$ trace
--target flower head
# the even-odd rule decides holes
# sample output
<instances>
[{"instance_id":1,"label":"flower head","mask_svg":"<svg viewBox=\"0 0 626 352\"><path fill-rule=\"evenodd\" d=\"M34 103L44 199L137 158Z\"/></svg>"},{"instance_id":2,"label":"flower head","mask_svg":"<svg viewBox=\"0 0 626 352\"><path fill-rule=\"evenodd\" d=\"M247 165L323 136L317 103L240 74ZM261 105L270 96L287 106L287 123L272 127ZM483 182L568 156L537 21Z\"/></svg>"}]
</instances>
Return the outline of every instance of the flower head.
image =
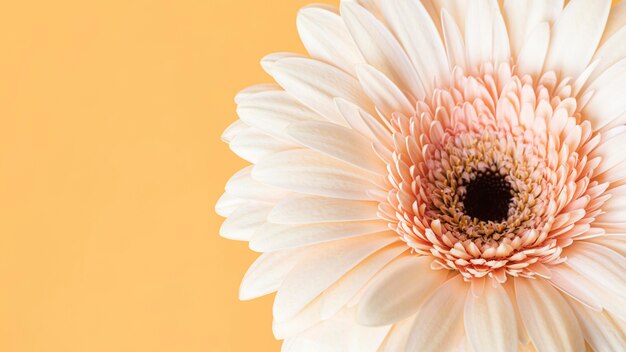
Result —
<instances>
[{"instance_id":1,"label":"flower head","mask_svg":"<svg viewBox=\"0 0 626 352\"><path fill-rule=\"evenodd\" d=\"M285 53L269 55L261 63L278 83L252 87L237 95L239 119L223 136L236 153L254 164L232 177L216 209L227 218L221 230L223 237L249 241L251 249L263 252L242 282L241 297L247 299L277 291L274 307L274 331L286 351L435 351L452 350L501 351L530 350L547 351L618 350L626 345L626 124L626 16L626 3L611 9L611 1L570 0L564 7L563 1L475 1L411 0L343 1L340 10L326 6L305 7L298 16L298 30L310 57Z\"/></svg>"}]
</instances>

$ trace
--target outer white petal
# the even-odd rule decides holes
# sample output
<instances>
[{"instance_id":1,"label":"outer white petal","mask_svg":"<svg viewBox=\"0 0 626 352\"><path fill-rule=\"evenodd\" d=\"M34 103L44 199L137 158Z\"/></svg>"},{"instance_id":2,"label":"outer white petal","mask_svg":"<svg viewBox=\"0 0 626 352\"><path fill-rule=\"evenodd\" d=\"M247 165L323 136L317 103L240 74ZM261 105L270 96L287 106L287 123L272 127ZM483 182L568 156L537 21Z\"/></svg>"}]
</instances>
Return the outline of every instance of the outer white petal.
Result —
<instances>
[{"instance_id":1,"label":"outer white petal","mask_svg":"<svg viewBox=\"0 0 626 352\"><path fill-rule=\"evenodd\" d=\"M298 313L308 304L336 281L366 258L382 248L397 241L399 237L384 233L356 238L331 242L324 245L325 250L313 258L308 258L302 261L294 268L283 282L276 296L274 304L274 318L278 321L284 321Z\"/></svg>"},{"instance_id":2,"label":"outer white petal","mask_svg":"<svg viewBox=\"0 0 626 352\"><path fill-rule=\"evenodd\" d=\"M302 258L307 257L307 252L315 252L310 249L298 249L294 250L286 250L261 254L250 267L246 273L240 285L239 298L242 300L250 300L276 291L286 276Z\"/></svg>"},{"instance_id":3,"label":"outer white petal","mask_svg":"<svg viewBox=\"0 0 626 352\"><path fill-rule=\"evenodd\" d=\"M442 11L442 30L450 69L454 69L455 65L465 69L467 64L465 43L464 40L463 35L458 25L450 14L444 8Z\"/></svg>"},{"instance_id":4,"label":"outer white petal","mask_svg":"<svg viewBox=\"0 0 626 352\"><path fill-rule=\"evenodd\" d=\"M234 100L238 104L242 103L249 98L254 96L260 93L271 92L282 91L281 87L275 83L269 83L267 84L259 84L248 87L244 89L237 93Z\"/></svg>"},{"instance_id":5,"label":"outer white petal","mask_svg":"<svg viewBox=\"0 0 626 352\"><path fill-rule=\"evenodd\" d=\"M625 26L626 26L626 2L619 0L621 1L614 1L615 4L612 8L607 21L602 39L602 43L607 42L614 34Z\"/></svg>"},{"instance_id":6,"label":"outer white petal","mask_svg":"<svg viewBox=\"0 0 626 352\"><path fill-rule=\"evenodd\" d=\"M217 214L223 217L228 217L233 212L240 206L248 202L248 201L233 196L225 192L218 200L215 206L215 210Z\"/></svg>"},{"instance_id":7,"label":"outer white petal","mask_svg":"<svg viewBox=\"0 0 626 352\"><path fill-rule=\"evenodd\" d=\"M359 221L332 223L324 223L300 225L293 225L265 224L254 234L250 240L250 249L257 251L270 251L305 246L313 244L326 242L381 232L388 230L388 226L387 221L377 220L375 221Z\"/></svg>"},{"instance_id":8,"label":"outer white petal","mask_svg":"<svg viewBox=\"0 0 626 352\"><path fill-rule=\"evenodd\" d=\"M447 84L450 78L450 73L447 63L446 51L436 26L425 8L420 1L410 0L388 0L381 3L382 10L390 27L406 51L420 78L426 90L430 92L438 85Z\"/></svg>"},{"instance_id":9,"label":"outer white petal","mask_svg":"<svg viewBox=\"0 0 626 352\"><path fill-rule=\"evenodd\" d=\"M297 196L288 198L280 202L273 208L268 217L269 222L277 224L300 224L349 221L372 220L378 220L378 202L369 202L337 199L305 196Z\"/></svg>"},{"instance_id":10,"label":"outer white petal","mask_svg":"<svg viewBox=\"0 0 626 352\"><path fill-rule=\"evenodd\" d=\"M626 345L626 331L605 312L594 311L573 300L568 300L577 318L586 340L589 345L596 351L618 352L622 351Z\"/></svg>"},{"instance_id":11,"label":"outer white petal","mask_svg":"<svg viewBox=\"0 0 626 352\"><path fill-rule=\"evenodd\" d=\"M606 42L599 47L592 60L598 62L598 65L591 75L588 81L592 82L608 69L626 57L626 45L623 44L626 42L626 27L623 27L606 41ZM625 1L621 6L626 8ZM626 13L623 14L626 18Z\"/></svg>"},{"instance_id":12,"label":"outer white petal","mask_svg":"<svg viewBox=\"0 0 626 352\"><path fill-rule=\"evenodd\" d=\"M277 61L272 67L272 75L279 84L300 101L331 121L345 126L344 121L332 100L337 97L343 98L354 103L367 110L371 110L371 103L362 91L360 85L356 79L347 73L331 65L311 59L301 58L288 58Z\"/></svg>"},{"instance_id":13,"label":"outer white petal","mask_svg":"<svg viewBox=\"0 0 626 352\"><path fill-rule=\"evenodd\" d=\"M255 163L265 157L273 154L291 149L297 148L298 146L292 143L282 141L272 137L252 127L250 127L234 136L229 145L230 149L236 154L242 158L250 162Z\"/></svg>"},{"instance_id":14,"label":"outer white petal","mask_svg":"<svg viewBox=\"0 0 626 352\"><path fill-rule=\"evenodd\" d=\"M290 141L283 130L291 123L310 120L324 120L324 118L301 103L288 93L284 91L280 90L278 91L270 91L260 92L251 95L240 102L237 108L237 112L241 119L248 125L279 139Z\"/></svg>"},{"instance_id":15,"label":"outer white petal","mask_svg":"<svg viewBox=\"0 0 626 352\"><path fill-rule=\"evenodd\" d=\"M519 71L525 74L529 74L537 78L542 72L547 52L549 47L550 33L550 28L548 22L542 22L536 26L534 30L529 34L528 39L521 48L517 61Z\"/></svg>"},{"instance_id":16,"label":"outer white petal","mask_svg":"<svg viewBox=\"0 0 626 352\"><path fill-rule=\"evenodd\" d=\"M625 257L626 257L626 234L620 234L620 236L605 236L594 238L587 240L589 242L604 246L616 252Z\"/></svg>"},{"instance_id":17,"label":"outer white petal","mask_svg":"<svg viewBox=\"0 0 626 352\"><path fill-rule=\"evenodd\" d=\"M347 352L377 352L392 326L374 327L369 327L356 324L351 332L349 348Z\"/></svg>"},{"instance_id":18,"label":"outer white petal","mask_svg":"<svg viewBox=\"0 0 626 352\"><path fill-rule=\"evenodd\" d=\"M467 1L449 0L431 0L435 8L435 12L436 12L439 18L440 22L442 21L440 14L444 11L448 13L462 31L465 27L465 23L467 11ZM430 16L434 19L433 20L437 17L434 16Z\"/></svg>"},{"instance_id":19,"label":"outer white petal","mask_svg":"<svg viewBox=\"0 0 626 352\"><path fill-rule=\"evenodd\" d=\"M375 153L372 146L372 142L366 137L351 129L327 122L319 121L308 121L290 124L286 131L293 139L310 148L368 171L383 176L387 175L386 165Z\"/></svg>"},{"instance_id":20,"label":"outer white petal","mask_svg":"<svg viewBox=\"0 0 626 352\"><path fill-rule=\"evenodd\" d=\"M400 322L395 323L392 329L389 333L386 339L381 347L381 352L389 352L406 351L406 344L414 322L416 315L414 315Z\"/></svg>"},{"instance_id":21,"label":"outer white petal","mask_svg":"<svg viewBox=\"0 0 626 352\"><path fill-rule=\"evenodd\" d=\"M545 22L550 26L559 15L563 7L563 0L526 0L522 1L514 0L505 0L503 6L504 15L508 30L511 44L512 54L516 57L521 53L523 46L528 46L531 40L530 34L534 31L540 23Z\"/></svg>"},{"instance_id":22,"label":"outer white petal","mask_svg":"<svg viewBox=\"0 0 626 352\"><path fill-rule=\"evenodd\" d=\"M407 344L407 351L433 352L446 351L450 351L457 347L464 337L463 322L463 310L465 303L465 298L470 285L462 280L461 275L457 275L448 281L435 292L432 295L420 309L414 322Z\"/></svg>"},{"instance_id":23,"label":"outer white petal","mask_svg":"<svg viewBox=\"0 0 626 352\"><path fill-rule=\"evenodd\" d=\"M237 120L234 122L225 129L221 136L221 138L224 142L229 143L230 143L235 136L245 130L249 127L246 123L241 120Z\"/></svg>"},{"instance_id":24,"label":"outer white petal","mask_svg":"<svg viewBox=\"0 0 626 352\"><path fill-rule=\"evenodd\" d=\"M251 202L237 208L223 223L220 229L220 235L225 238L235 240L249 241L252 236L257 229L266 222L267 217L273 205L269 204Z\"/></svg>"},{"instance_id":25,"label":"outer white petal","mask_svg":"<svg viewBox=\"0 0 626 352\"><path fill-rule=\"evenodd\" d=\"M263 183L305 194L324 196L335 198L359 200L371 200L368 190L377 188L372 177L360 169L314 151L296 149L274 155L263 160L253 167L252 176Z\"/></svg>"},{"instance_id":26,"label":"outer white petal","mask_svg":"<svg viewBox=\"0 0 626 352\"><path fill-rule=\"evenodd\" d=\"M373 116L359 108L359 107L343 99L336 99L335 102L338 108L348 123L352 128L365 136L370 138L375 144L378 143L388 149L391 148L392 142L390 131L380 122Z\"/></svg>"},{"instance_id":27,"label":"outer white petal","mask_svg":"<svg viewBox=\"0 0 626 352\"><path fill-rule=\"evenodd\" d=\"M500 351L505 352L517 350L518 340L515 312L505 288L500 285L494 288L491 284L487 283L480 297L476 297L469 291L465 302L464 315L464 322L465 330L475 351Z\"/></svg>"},{"instance_id":28,"label":"outer white petal","mask_svg":"<svg viewBox=\"0 0 626 352\"><path fill-rule=\"evenodd\" d=\"M265 72L272 76L272 68L277 61L287 58L305 58L305 56L300 54L293 53L287 52L280 52L276 53L272 53L263 57L260 63Z\"/></svg>"},{"instance_id":29,"label":"outer white petal","mask_svg":"<svg viewBox=\"0 0 626 352\"><path fill-rule=\"evenodd\" d=\"M548 53L545 65L545 70L553 70L565 77L577 77L588 65L596 50L601 39L611 6L611 0L571 0L554 25Z\"/></svg>"},{"instance_id":30,"label":"outer white petal","mask_svg":"<svg viewBox=\"0 0 626 352\"><path fill-rule=\"evenodd\" d=\"M385 268L375 277L358 304L356 320L363 325L372 326L387 325L403 319L416 312L422 303L443 283L446 277L446 272L434 271L429 267L433 259L428 257L407 256L398 259Z\"/></svg>"},{"instance_id":31,"label":"outer white petal","mask_svg":"<svg viewBox=\"0 0 626 352\"><path fill-rule=\"evenodd\" d=\"M510 55L510 48L506 29L497 0L475 0L468 3L468 12L465 30L465 40L468 60L470 65L475 68L486 62L508 62Z\"/></svg>"},{"instance_id":32,"label":"outer white petal","mask_svg":"<svg viewBox=\"0 0 626 352\"><path fill-rule=\"evenodd\" d=\"M374 15L355 3L345 1L341 3L341 15L348 29L367 63L368 63L389 77L404 90L408 91L415 97L420 99L425 97L425 89L405 52L389 31Z\"/></svg>"},{"instance_id":33,"label":"outer white petal","mask_svg":"<svg viewBox=\"0 0 626 352\"><path fill-rule=\"evenodd\" d=\"M549 280L553 285L571 297L592 309L597 310L602 310L602 305L588 288L592 283L587 281L587 280L567 265L558 265L550 268L551 272L551 277ZM589 285L584 285L586 281Z\"/></svg>"},{"instance_id":34,"label":"outer white petal","mask_svg":"<svg viewBox=\"0 0 626 352\"><path fill-rule=\"evenodd\" d=\"M600 285L616 294L626 298L626 258L615 252L603 246L587 242L580 241L573 246L567 253L568 259L566 263L576 271L591 281Z\"/></svg>"},{"instance_id":35,"label":"outer white petal","mask_svg":"<svg viewBox=\"0 0 626 352\"><path fill-rule=\"evenodd\" d=\"M334 65L349 73L354 74L355 65L364 61L341 18L337 13L327 8L318 6L309 6L300 10L297 20L298 32L305 47L312 57Z\"/></svg>"},{"instance_id":36,"label":"outer white petal","mask_svg":"<svg viewBox=\"0 0 626 352\"><path fill-rule=\"evenodd\" d=\"M254 166L248 166L234 174L227 183L225 188L227 193L232 196L241 199L260 202L273 203L283 199L291 194L291 193L278 188L266 185L253 179L251 173Z\"/></svg>"},{"instance_id":37,"label":"outer white petal","mask_svg":"<svg viewBox=\"0 0 626 352\"><path fill-rule=\"evenodd\" d=\"M538 351L585 351L581 329L574 314L562 295L545 280L537 279L515 278L515 287L517 302L524 324L533 343Z\"/></svg>"},{"instance_id":38,"label":"outer white petal","mask_svg":"<svg viewBox=\"0 0 626 352\"><path fill-rule=\"evenodd\" d=\"M622 125L626 122L626 101L620 98L626 94L626 89L623 84L626 77L626 58L624 58L600 75L594 82L590 84L587 90L593 92L593 94L583 111L584 116L591 121L595 130L604 129Z\"/></svg>"},{"instance_id":39,"label":"outer white petal","mask_svg":"<svg viewBox=\"0 0 626 352\"><path fill-rule=\"evenodd\" d=\"M322 296L321 313L322 318L329 318L335 314L349 302L370 279L386 265L403 253L407 251L407 246L403 243L399 243L385 248L370 257L362 262L325 291Z\"/></svg>"},{"instance_id":40,"label":"outer white petal","mask_svg":"<svg viewBox=\"0 0 626 352\"><path fill-rule=\"evenodd\" d=\"M383 73L368 65L361 65L357 67L357 75L365 92L370 98L378 109L387 119L391 118L392 113L399 112L411 116L415 111L414 106L399 88L386 76Z\"/></svg>"}]
</instances>

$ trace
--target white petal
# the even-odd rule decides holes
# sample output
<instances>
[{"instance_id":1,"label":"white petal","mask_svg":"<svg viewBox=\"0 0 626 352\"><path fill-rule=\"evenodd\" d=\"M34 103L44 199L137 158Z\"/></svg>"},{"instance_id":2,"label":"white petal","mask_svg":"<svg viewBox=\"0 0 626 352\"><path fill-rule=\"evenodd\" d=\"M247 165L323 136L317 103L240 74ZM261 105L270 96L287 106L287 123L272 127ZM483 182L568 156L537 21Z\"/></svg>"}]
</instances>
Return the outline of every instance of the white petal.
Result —
<instances>
[{"instance_id":1,"label":"white petal","mask_svg":"<svg viewBox=\"0 0 626 352\"><path fill-rule=\"evenodd\" d=\"M300 54L286 52L281 52L277 53L273 53L266 56L262 58L261 63L262 68L270 75L272 75L272 68L275 63L280 60L287 58L302 58L306 57Z\"/></svg>"},{"instance_id":2,"label":"white petal","mask_svg":"<svg viewBox=\"0 0 626 352\"><path fill-rule=\"evenodd\" d=\"M371 110L371 104L361 89L360 85L356 79L347 73L331 65L311 59L299 58L288 58L277 61L272 67L272 75L279 84L300 101L334 123L346 125L334 104L333 99L338 96L354 103L367 110Z\"/></svg>"},{"instance_id":3,"label":"white petal","mask_svg":"<svg viewBox=\"0 0 626 352\"><path fill-rule=\"evenodd\" d=\"M227 127L222 134L221 137L222 140L227 143L230 143L234 137L242 131L246 130L249 126L241 120L237 120Z\"/></svg>"},{"instance_id":4,"label":"white petal","mask_svg":"<svg viewBox=\"0 0 626 352\"><path fill-rule=\"evenodd\" d=\"M286 276L296 265L301 260L307 255L306 249L297 249L295 250L285 250L261 254L250 267L246 273L240 285L239 298L242 300L250 300L276 291Z\"/></svg>"},{"instance_id":5,"label":"white petal","mask_svg":"<svg viewBox=\"0 0 626 352\"><path fill-rule=\"evenodd\" d=\"M357 238L330 242L323 245L326 249L313 258L306 258L293 269L284 281L279 289L274 302L274 318L278 321L284 321L298 313L309 303L347 272L353 268L366 258L380 249L398 240L398 236L393 236L387 233L381 233Z\"/></svg>"},{"instance_id":6,"label":"white petal","mask_svg":"<svg viewBox=\"0 0 626 352\"><path fill-rule=\"evenodd\" d=\"M465 303L464 314L464 322L465 330L475 351L516 351L518 343L516 320L515 312L506 290L500 284L495 287L488 283L479 297L474 297L473 293L468 293Z\"/></svg>"},{"instance_id":7,"label":"white petal","mask_svg":"<svg viewBox=\"0 0 626 352\"><path fill-rule=\"evenodd\" d=\"M253 236L250 240L250 249L263 252L297 247L354 237L380 232L388 230L388 225L387 221L377 220L375 221L360 221L333 223L326 223L299 225L292 225L264 224Z\"/></svg>"},{"instance_id":8,"label":"white petal","mask_svg":"<svg viewBox=\"0 0 626 352\"><path fill-rule=\"evenodd\" d=\"M543 22L547 22L548 28L559 15L563 7L563 0L527 0L523 1L515 0L504 0L503 9L510 39L512 52L514 56L520 55L523 47L530 45L531 40L530 33L535 31L538 25ZM541 58L542 64L545 57L545 55Z\"/></svg>"},{"instance_id":9,"label":"white petal","mask_svg":"<svg viewBox=\"0 0 626 352\"><path fill-rule=\"evenodd\" d=\"M435 8L435 12L439 15L445 11L458 26L462 31L465 27L465 23L467 11L467 1L449 0L432 0L433 5ZM443 18L439 18L440 22L444 19ZM431 16L434 20L436 16ZM461 31L461 35L463 34Z\"/></svg>"},{"instance_id":10,"label":"white petal","mask_svg":"<svg viewBox=\"0 0 626 352\"><path fill-rule=\"evenodd\" d=\"M223 223L220 229L220 235L225 238L235 240L248 241L259 227L265 223L272 206L271 204L267 204L250 202L237 208Z\"/></svg>"},{"instance_id":11,"label":"white petal","mask_svg":"<svg viewBox=\"0 0 626 352\"><path fill-rule=\"evenodd\" d=\"M390 78L404 90L408 90L415 98L421 99L425 97L425 90L418 76L405 52L393 36L381 22L373 15L362 7L353 2L341 2L341 15L350 33L362 54L367 62Z\"/></svg>"},{"instance_id":12,"label":"white petal","mask_svg":"<svg viewBox=\"0 0 626 352\"><path fill-rule=\"evenodd\" d=\"M465 39L468 61L475 68L486 62L508 62L510 55L510 50L508 38L503 18L496 0L475 0L468 3L468 12L465 30Z\"/></svg>"},{"instance_id":13,"label":"white petal","mask_svg":"<svg viewBox=\"0 0 626 352\"><path fill-rule=\"evenodd\" d=\"M312 58L318 59L334 65L349 73L354 74L355 65L365 61L356 47L340 16L335 12L325 8L317 6L310 6L301 9L298 15L297 22L298 32L303 43Z\"/></svg>"},{"instance_id":14,"label":"white petal","mask_svg":"<svg viewBox=\"0 0 626 352\"><path fill-rule=\"evenodd\" d=\"M414 315L400 322L395 323L392 329L389 333L380 350L382 352L391 352L406 351L406 344L413 325L415 319L415 315Z\"/></svg>"},{"instance_id":15,"label":"white petal","mask_svg":"<svg viewBox=\"0 0 626 352\"><path fill-rule=\"evenodd\" d=\"M528 39L522 47L517 60L519 71L523 73L537 77L541 74L548 49L550 37L550 28L548 22L544 22L537 25L533 31L529 34Z\"/></svg>"},{"instance_id":16,"label":"white petal","mask_svg":"<svg viewBox=\"0 0 626 352\"><path fill-rule=\"evenodd\" d=\"M254 127L276 138L290 141L283 130L291 123L300 121L315 120L323 120L324 118L298 101L287 92L281 90L279 91L270 91L262 92L249 96L238 104L237 111L239 117L249 125Z\"/></svg>"},{"instance_id":17,"label":"white petal","mask_svg":"<svg viewBox=\"0 0 626 352\"><path fill-rule=\"evenodd\" d=\"M444 9L442 12L442 28L446 49L450 69L454 69L455 65L462 68L466 68L466 50L463 35L459 27L450 14Z\"/></svg>"},{"instance_id":18,"label":"white petal","mask_svg":"<svg viewBox=\"0 0 626 352\"><path fill-rule=\"evenodd\" d=\"M365 136L389 149L391 147L392 143L391 133L374 117L357 106L343 99L336 99L335 102L338 108L348 123L352 128Z\"/></svg>"},{"instance_id":19,"label":"white petal","mask_svg":"<svg viewBox=\"0 0 626 352\"><path fill-rule=\"evenodd\" d=\"M304 334L309 330L313 329L322 321L319 312L320 299L314 299L296 314L288 319L284 320L273 319L272 328L274 335L277 339L286 339L300 334Z\"/></svg>"},{"instance_id":20,"label":"white petal","mask_svg":"<svg viewBox=\"0 0 626 352\"><path fill-rule=\"evenodd\" d=\"M626 332L605 312L594 311L573 300L569 300L570 305L578 319L578 321L588 344L592 347L594 351L609 351L618 352L623 350L626 345Z\"/></svg>"},{"instance_id":21,"label":"white petal","mask_svg":"<svg viewBox=\"0 0 626 352\"><path fill-rule=\"evenodd\" d=\"M622 1L613 1L614 5L611 10L610 14L605 27L604 34L602 39L602 43L607 42L614 34L625 26L626 26L626 2Z\"/></svg>"},{"instance_id":22,"label":"white petal","mask_svg":"<svg viewBox=\"0 0 626 352\"><path fill-rule=\"evenodd\" d=\"M626 89L623 83L626 79L626 58L621 60L603 73L587 88L587 92L593 92L593 94L583 111L583 116L591 122L594 130L606 129L612 127L623 125L626 121L626 100L622 98L626 93Z\"/></svg>"},{"instance_id":23,"label":"white petal","mask_svg":"<svg viewBox=\"0 0 626 352\"><path fill-rule=\"evenodd\" d=\"M365 92L370 98L385 117L390 119L393 112L400 112L409 116L413 115L415 111L414 107L401 90L385 75L371 66L367 65L359 65L357 68L357 75L362 86Z\"/></svg>"},{"instance_id":24,"label":"white petal","mask_svg":"<svg viewBox=\"0 0 626 352\"><path fill-rule=\"evenodd\" d=\"M251 86L244 89L237 93L235 97L235 103L239 104L251 97L253 97L260 93L269 92L282 91L281 87L275 83L270 83L268 84L260 84Z\"/></svg>"},{"instance_id":25,"label":"white petal","mask_svg":"<svg viewBox=\"0 0 626 352\"><path fill-rule=\"evenodd\" d=\"M247 202L248 201L233 196L225 192L218 200L215 206L215 210L217 214L223 217L227 217L235 211L238 207Z\"/></svg>"},{"instance_id":26,"label":"white petal","mask_svg":"<svg viewBox=\"0 0 626 352\"><path fill-rule=\"evenodd\" d=\"M587 240L589 242L604 246L616 252L625 257L626 257L626 234L621 233L620 236L606 236L598 237Z\"/></svg>"},{"instance_id":27,"label":"white petal","mask_svg":"<svg viewBox=\"0 0 626 352\"><path fill-rule=\"evenodd\" d=\"M598 62L598 65L587 81L592 82L608 69L626 57L626 45L623 44L626 42L626 27L623 27L616 33L605 43L601 45L595 54L592 60Z\"/></svg>"},{"instance_id":28,"label":"white petal","mask_svg":"<svg viewBox=\"0 0 626 352\"><path fill-rule=\"evenodd\" d=\"M327 122L319 121L307 121L292 124L288 126L287 133L298 142L310 148L368 171L383 176L387 176L386 165L374 152L371 141L354 130Z\"/></svg>"},{"instance_id":29,"label":"white petal","mask_svg":"<svg viewBox=\"0 0 626 352\"><path fill-rule=\"evenodd\" d=\"M350 343L348 352L377 352L392 326L376 327L368 327L359 325L355 325L350 335Z\"/></svg>"},{"instance_id":30,"label":"white petal","mask_svg":"<svg viewBox=\"0 0 626 352\"><path fill-rule=\"evenodd\" d=\"M332 222L368 220L378 220L378 202L369 202L305 196L296 196L284 200L278 203L272 210L268 218L269 222L277 224L302 224Z\"/></svg>"},{"instance_id":31,"label":"white petal","mask_svg":"<svg viewBox=\"0 0 626 352\"><path fill-rule=\"evenodd\" d=\"M253 179L251 173L254 166L248 166L234 174L229 180L226 185L226 192L230 195L237 198L259 202L274 203L290 195L291 193L278 188L266 185Z\"/></svg>"},{"instance_id":32,"label":"white petal","mask_svg":"<svg viewBox=\"0 0 626 352\"><path fill-rule=\"evenodd\" d=\"M626 271L626 258L615 252L603 246L587 242L579 241L567 252L568 259L566 263L576 271L588 279L621 296L626 298L626 277L624 274Z\"/></svg>"},{"instance_id":33,"label":"white petal","mask_svg":"<svg viewBox=\"0 0 626 352\"><path fill-rule=\"evenodd\" d=\"M464 337L463 322L463 309L469 284L463 281L461 275L457 275L449 280L434 293L432 295L421 308L415 320L407 345L407 351L433 352L444 351L450 351L459 344Z\"/></svg>"},{"instance_id":34,"label":"white petal","mask_svg":"<svg viewBox=\"0 0 626 352\"><path fill-rule=\"evenodd\" d=\"M611 6L611 0L571 0L565 8L553 27L551 40L545 66L545 70L553 70L565 77L577 77L589 63L595 52L601 39Z\"/></svg>"},{"instance_id":35,"label":"white petal","mask_svg":"<svg viewBox=\"0 0 626 352\"><path fill-rule=\"evenodd\" d=\"M579 274L568 266L566 265L557 265L551 267L551 277L549 280L553 285L568 295L594 310L601 310L602 306L598 300L587 287L584 283L586 280Z\"/></svg>"},{"instance_id":36,"label":"white petal","mask_svg":"<svg viewBox=\"0 0 626 352\"><path fill-rule=\"evenodd\" d=\"M515 287L517 302L524 324L535 347L540 351L585 351L584 342L580 328L573 312L561 294L546 281L542 279L515 278Z\"/></svg>"},{"instance_id":37,"label":"white petal","mask_svg":"<svg viewBox=\"0 0 626 352\"><path fill-rule=\"evenodd\" d=\"M408 256L400 258L389 265L376 276L359 302L357 310L357 321L361 324L369 326L387 325L403 319L416 312L420 306L444 281L447 273L431 270L430 265L433 259L429 257Z\"/></svg>"},{"instance_id":38,"label":"white petal","mask_svg":"<svg viewBox=\"0 0 626 352\"><path fill-rule=\"evenodd\" d=\"M403 243L389 246L376 253L365 260L358 266L345 275L328 289L323 293L320 313L323 319L331 317L347 304L372 277L386 265L391 261L403 253L407 251L407 246Z\"/></svg>"},{"instance_id":39,"label":"white petal","mask_svg":"<svg viewBox=\"0 0 626 352\"><path fill-rule=\"evenodd\" d=\"M381 8L390 27L402 45L416 70L426 90L431 93L437 85L447 84L450 78L450 73L447 63L446 51L436 26L421 2L412 0L389 0L381 3Z\"/></svg>"},{"instance_id":40,"label":"white petal","mask_svg":"<svg viewBox=\"0 0 626 352\"><path fill-rule=\"evenodd\" d=\"M247 161L254 163L265 157L273 154L291 149L297 148L297 145L279 140L268 135L252 127L251 127L235 135L229 145L230 149L236 154Z\"/></svg>"},{"instance_id":41,"label":"white petal","mask_svg":"<svg viewBox=\"0 0 626 352\"><path fill-rule=\"evenodd\" d=\"M274 155L263 160L253 167L252 177L264 183L300 193L346 199L361 200L371 200L368 190L377 188L371 176L360 169L314 151L296 149Z\"/></svg>"},{"instance_id":42,"label":"white petal","mask_svg":"<svg viewBox=\"0 0 626 352\"><path fill-rule=\"evenodd\" d=\"M521 314L519 310L519 306L517 302L513 279L506 281L506 283L502 284L505 288L508 294L514 308L516 317L516 322L518 338L521 345L528 345L532 346L528 333L526 329L522 320Z\"/></svg>"}]
</instances>

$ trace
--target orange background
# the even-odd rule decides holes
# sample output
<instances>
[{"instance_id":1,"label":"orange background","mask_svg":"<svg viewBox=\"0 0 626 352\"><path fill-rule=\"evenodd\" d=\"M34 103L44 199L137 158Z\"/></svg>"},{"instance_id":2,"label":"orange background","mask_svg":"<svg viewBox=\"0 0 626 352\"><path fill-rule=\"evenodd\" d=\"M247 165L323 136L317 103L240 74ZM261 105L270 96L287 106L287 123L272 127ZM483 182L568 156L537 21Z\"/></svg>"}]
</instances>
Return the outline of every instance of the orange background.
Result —
<instances>
[{"instance_id":1,"label":"orange background","mask_svg":"<svg viewBox=\"0 0 626 352\"><path fill-rule=\"evenodd\" d=\"M219 137L224 128L236 119L233 95L247 85L271 81L257 63L263 55L276 51L302 51L295 28L296 10L310 1L277 0L131 1L3 1L0 10L0 352L43 351L86 352L151 351L278 351L280 346L271 333L271 297L240 303L237 297L239 282L256 255L243 244L218 237L221 220L212 209L230 175L247 163L233 155Z\"/></svg>"}]
</instances>

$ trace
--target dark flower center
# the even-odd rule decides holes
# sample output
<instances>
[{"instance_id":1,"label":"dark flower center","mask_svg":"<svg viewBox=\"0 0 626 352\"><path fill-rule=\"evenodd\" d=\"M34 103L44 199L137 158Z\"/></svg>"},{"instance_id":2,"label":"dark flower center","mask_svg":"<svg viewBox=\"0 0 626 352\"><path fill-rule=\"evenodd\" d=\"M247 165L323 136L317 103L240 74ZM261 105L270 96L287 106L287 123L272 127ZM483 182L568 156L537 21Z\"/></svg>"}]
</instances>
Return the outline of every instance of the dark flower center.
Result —
<instances>
[{"instance_id":1,"label":"dark flower center","mask_svg":"<svg viewBox=\"0 0 626 352\"><path fill-rule=\"evenodd\" d=\"M466 191L462 200L465 210L465 214L473 218L486 222L490 221L499 222L506 220L512 198L513 198L511 185L501 174L489 171L478 173L475 178L466 185Z\"/></svg>"}]
</instances>

